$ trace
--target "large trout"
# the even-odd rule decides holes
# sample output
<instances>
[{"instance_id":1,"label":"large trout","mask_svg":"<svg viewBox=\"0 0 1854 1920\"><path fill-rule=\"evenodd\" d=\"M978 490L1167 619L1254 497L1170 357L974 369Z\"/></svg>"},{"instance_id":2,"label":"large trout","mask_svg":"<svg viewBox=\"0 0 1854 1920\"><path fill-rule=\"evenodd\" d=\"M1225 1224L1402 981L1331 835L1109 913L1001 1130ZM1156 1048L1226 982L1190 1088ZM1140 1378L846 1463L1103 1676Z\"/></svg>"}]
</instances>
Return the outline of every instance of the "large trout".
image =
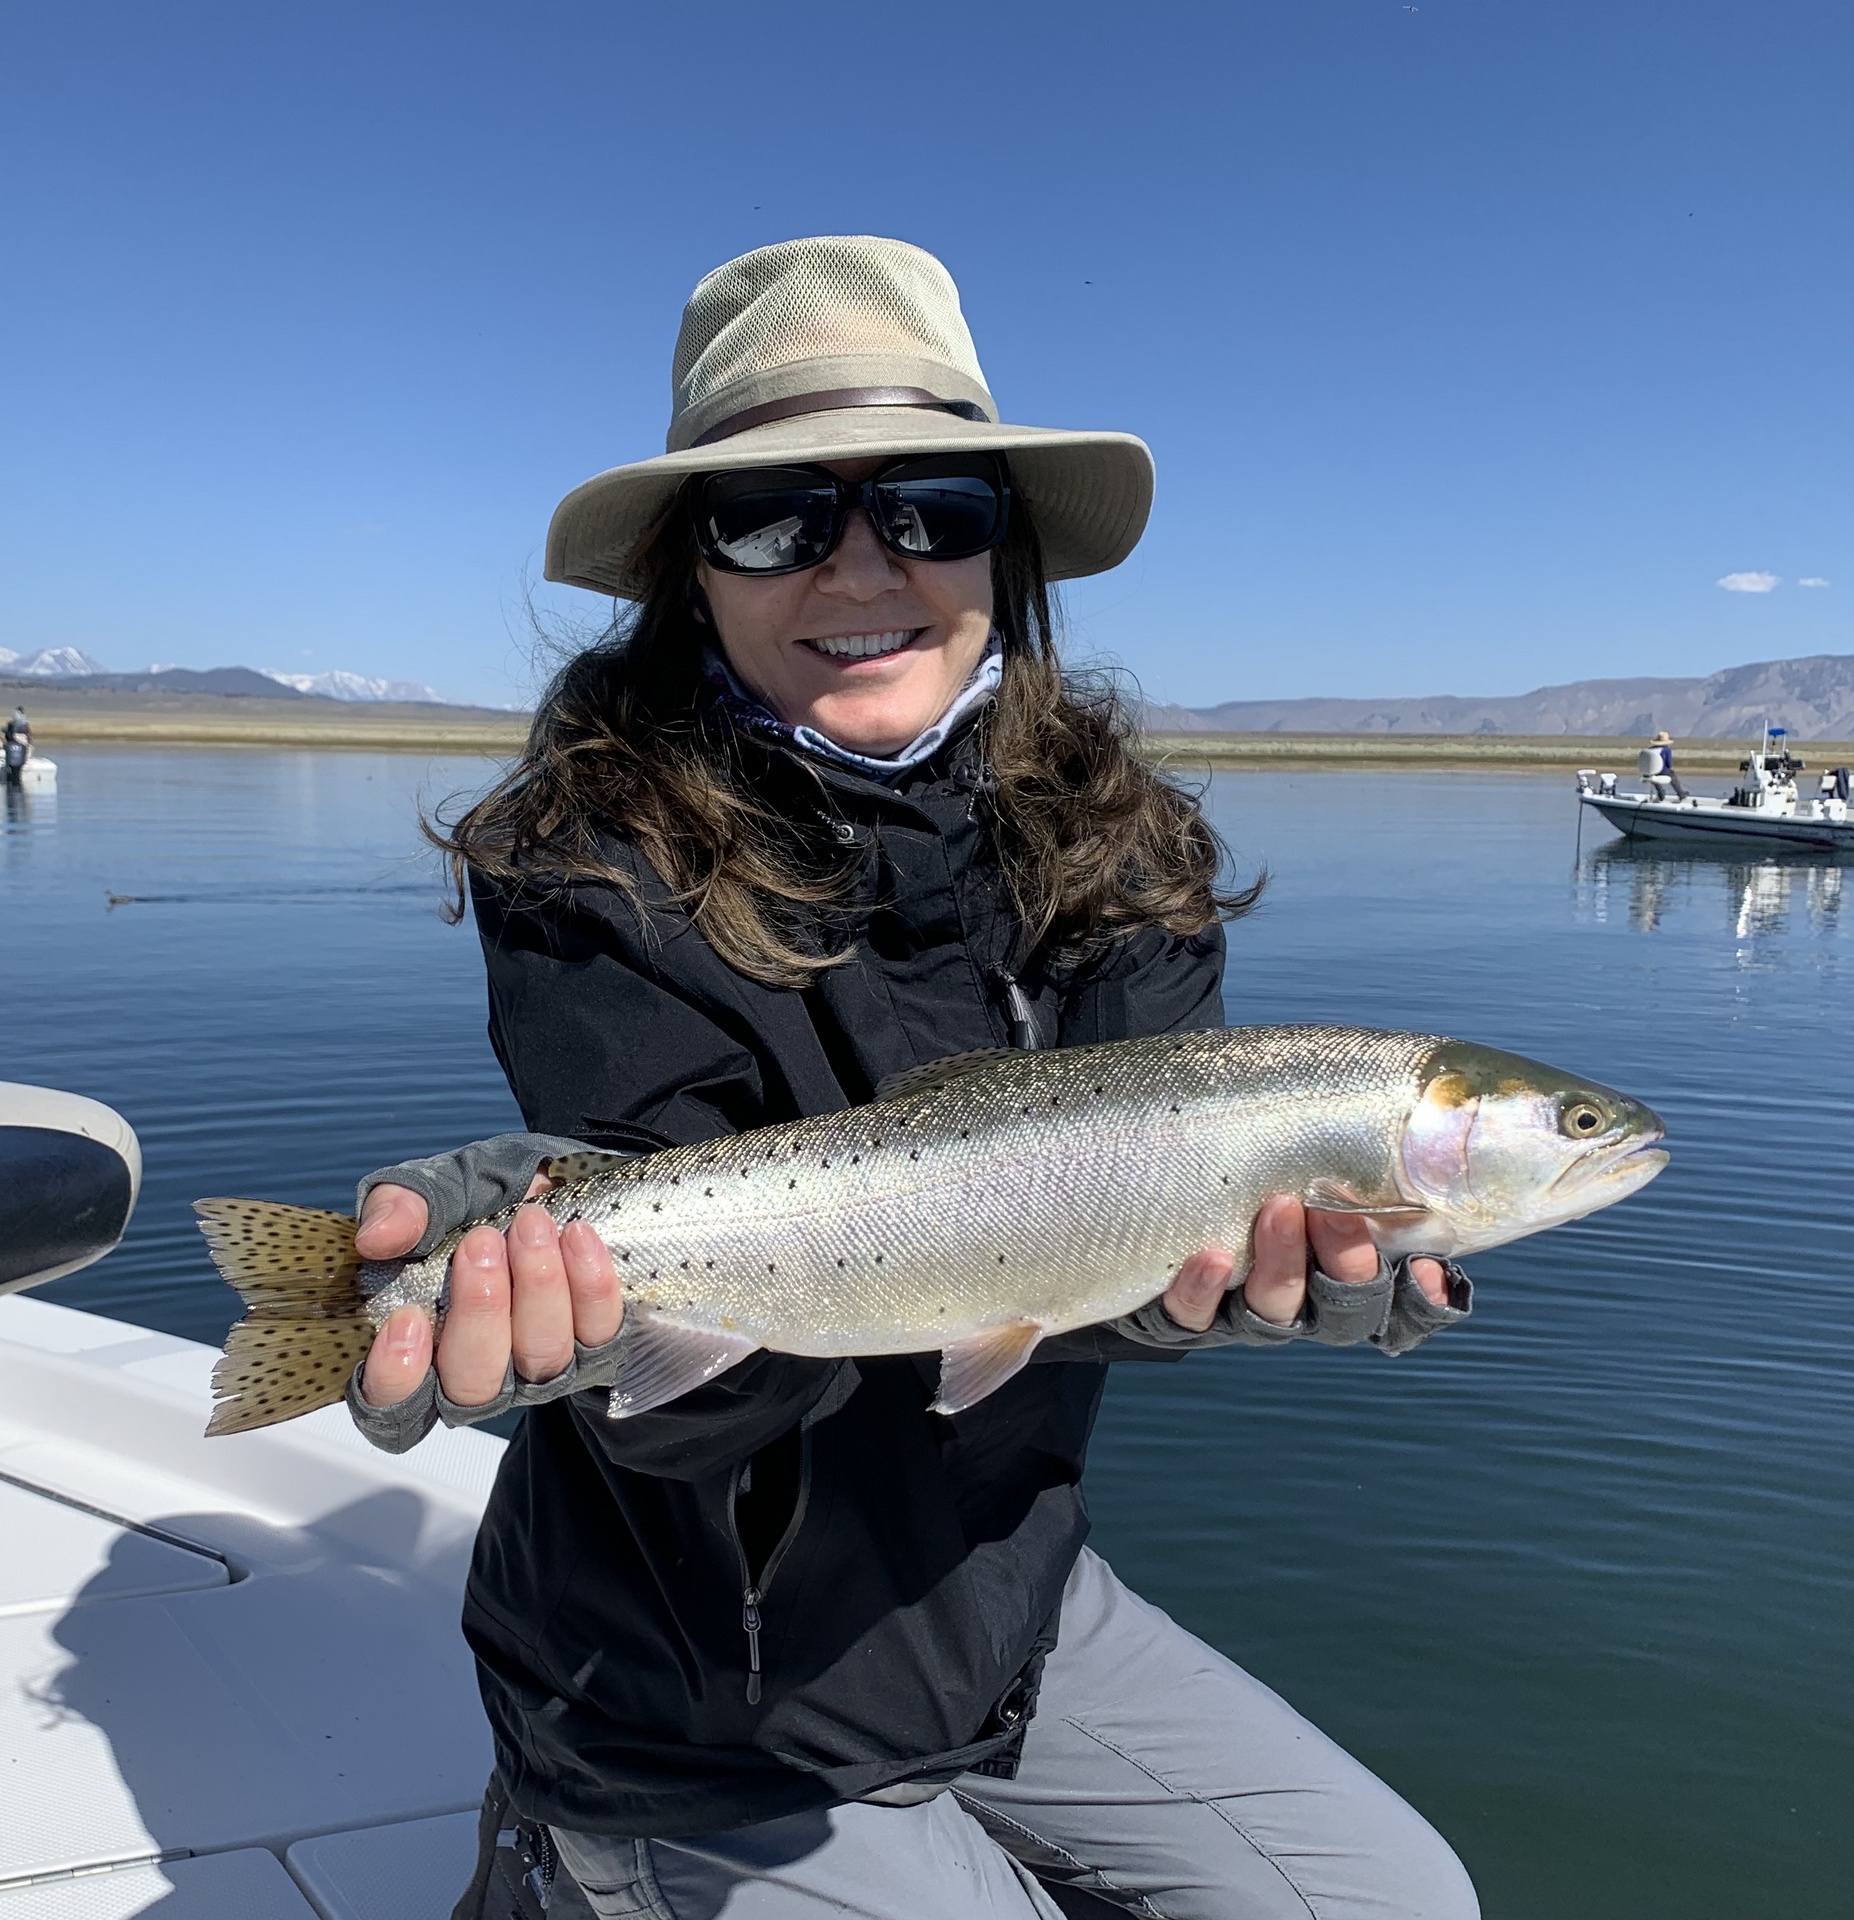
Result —
<instances>
[{"instance_id":1,"label":"large trout","mask_svg":"<svg viewBox=\"0 0 1854 1920\"><path fill-rule=\"evenodd\" d=\"M941 1352L938 1412L959 1412L1010 1379L1045 1336L1120 1317L1158 1296L1187 1255L1214 1246L1235 1254L1240 1284L1257 1208L1276 1192L1366 1218L1384 1252L1462 1256L1583 1216L1637 1191L1667 1162L1657 1115L1624 1094L1511 1054L1431 1035L1308 1026L1217 1030L1047 1051L966 1054L885 1083L874 1103L639 1157L583 1153L550 1164L556 1187L539 1202L558 1222L588 1221L610 1250L623 1284L629 1333L609 1412L619 1418L667 1402L761 1349L821 1357ZM216 1371L212 1434L260 1427L333 1403L387 1315L410 1303L441 1317L454 1234L421 1260L363 1264L348 1216L249 1200L206 1200L197 1209L217 1267L248 1304Z\"/></svg>"}]
</instances>

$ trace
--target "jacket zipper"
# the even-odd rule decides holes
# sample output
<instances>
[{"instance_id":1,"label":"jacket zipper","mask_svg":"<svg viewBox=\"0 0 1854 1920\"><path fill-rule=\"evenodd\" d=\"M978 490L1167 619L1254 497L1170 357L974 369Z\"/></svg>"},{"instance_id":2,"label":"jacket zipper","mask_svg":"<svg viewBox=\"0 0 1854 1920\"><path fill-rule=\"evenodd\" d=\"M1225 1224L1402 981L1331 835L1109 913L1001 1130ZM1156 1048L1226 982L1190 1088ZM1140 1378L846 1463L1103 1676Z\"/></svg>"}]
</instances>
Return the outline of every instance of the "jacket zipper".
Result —
<instances>
[{"instance_id":1,"label":"jacket zipper","mask_svg":"<svg viewBox=\"0 0 1854 1920\"><path fill-rule=\"evenodd\" d=\"M1039 1050L1042 1044L1034 1009L1014 972L1003 966L991 968L992 978L999 989L1010 1031L1012 1048L1018 1050Z\"/></svg>"},{"instance_id":2,"label":"jacket zipper","mask_svg":"<svg viewBox=\"0 0 1854 1920\"><path fill-rule=\"evenodd\" d=\"M808 1428L800 1428L801 1461L798 1488L792 1516L755 1582L737 1526L736 1509L742 1482L751 1465L751 1459L736 1466L731 1477L728 1496L728 1527L735 1546L742 1584L742 1628L747 1640L747 1672L746 1695L748 1703L758 1705L762 1696L762 1660L760 1640L763 1623L761 1609L769 1586L802 1524L808 1502L811 1473L811 1437Z\"/></svg>"}]
</instances>

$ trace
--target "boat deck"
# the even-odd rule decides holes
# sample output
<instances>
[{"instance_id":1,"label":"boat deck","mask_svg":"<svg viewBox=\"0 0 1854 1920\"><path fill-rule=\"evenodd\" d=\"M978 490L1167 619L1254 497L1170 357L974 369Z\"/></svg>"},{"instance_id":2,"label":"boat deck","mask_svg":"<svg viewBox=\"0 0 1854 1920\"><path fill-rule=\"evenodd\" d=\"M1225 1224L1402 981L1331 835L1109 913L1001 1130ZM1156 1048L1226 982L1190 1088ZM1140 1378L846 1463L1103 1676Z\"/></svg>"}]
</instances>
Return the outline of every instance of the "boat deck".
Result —
<instances>
[{"instance_id":1,"label":"boat deck","mask_svg":"<svg viewBox=\"0 0 1854 1920\"><path fill-rule=\"evenodd\" d=\"M266 1432L204 1440L213 1349L15 1295L0 1300L0 1920L311 1920L445 1920L468 1878L491 1747L458 1617L469 1552L503 1443L475 1432L439 1432L400 1460L370 1450L338 1407Z\"/></svg>"}]
</instances>

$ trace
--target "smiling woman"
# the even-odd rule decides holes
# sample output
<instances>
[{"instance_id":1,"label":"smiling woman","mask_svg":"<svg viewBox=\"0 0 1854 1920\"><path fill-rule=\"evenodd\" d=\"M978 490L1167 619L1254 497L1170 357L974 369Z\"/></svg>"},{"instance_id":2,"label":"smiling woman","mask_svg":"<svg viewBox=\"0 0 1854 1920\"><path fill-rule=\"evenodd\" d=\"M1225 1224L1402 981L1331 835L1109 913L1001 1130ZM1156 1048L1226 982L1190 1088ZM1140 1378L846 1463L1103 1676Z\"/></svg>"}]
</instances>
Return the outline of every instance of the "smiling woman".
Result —
<instances>
[{"instance_id":1,"label":"smiling woman","mask_svg":"<svg viewBox=\"0 0 1854 1920\"><path fill-rule=\"evenodd\" d=\"M867 238L795 241L732 261L700 284L684 316L667 453L592 479L562 502L548 539L548 575L630 600L608 636L561 669L512 773L440 837L483 935L495 1048L532 1132L385 1170L364 1184L360 1253L389 1263L538 1190L555 1155L683 1145L863 1105L882 1084L962 1055L1220 1028L1223 927L1256 897L1218 884L1219 844L1194 800L1142 763L1114 689L1065 675L1054 644L1048 582L1116 565L1145 525L1151 458L1131 436L1002 425L943 268L911 246ZM1467 1281L1437 1258L1381 1256L1366 1221L1277 1194L1260 1209L1244 1283L1227 1248L1203 1247L1135 1314L1054 1337L982 1403L941 1412L933 1356L756 1354L711 1378L716 1326L627 1297L599 1235L536 1206L461 1234L438 1338L420 1306L391 1313L347 1391L361 1430L397 1450L430 1430L528 1407L491 1502L465 1608L500 1763L484 1831L536 1824L600 1914L734 1912L1043 1920L1093 1896L1179 1918L1467 1920L1473 1896L1448 1848L1406 1805L1256 1682L1129 1593L1087 1549L1081 1467L1109 1362L1176 1358L1196 1346L1373 1343L1397 1353L1467 1314ZM644 1376L667 1389L634 1410Z\"/></svg>"}]
</instances>

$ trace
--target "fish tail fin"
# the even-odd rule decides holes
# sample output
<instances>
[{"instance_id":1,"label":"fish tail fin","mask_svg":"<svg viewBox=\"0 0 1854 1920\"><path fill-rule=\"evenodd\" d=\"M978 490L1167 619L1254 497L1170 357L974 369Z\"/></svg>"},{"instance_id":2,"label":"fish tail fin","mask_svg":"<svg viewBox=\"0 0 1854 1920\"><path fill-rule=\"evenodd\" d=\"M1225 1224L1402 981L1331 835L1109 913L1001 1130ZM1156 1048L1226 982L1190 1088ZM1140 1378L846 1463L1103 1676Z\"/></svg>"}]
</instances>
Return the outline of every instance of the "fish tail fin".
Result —
<instances>
[{"instance_id":1,"label":"fish tail fin","mask_svg":"<svg viewBox=\"0 0 1854 1920\"><path fill-rule=\"evenodd\" d=\"M243 1199L209 1199L194 1208L218 1272L243 1298L247 1316L232 1328L211 1379L217 1402L206 1430L208 1436L257 1429L339 1402L354 1364L365 1354L374 1336L358 1281L361 1261L354 1244L355 1220L333 1212Z\"/></svg>"}]
</instances>

